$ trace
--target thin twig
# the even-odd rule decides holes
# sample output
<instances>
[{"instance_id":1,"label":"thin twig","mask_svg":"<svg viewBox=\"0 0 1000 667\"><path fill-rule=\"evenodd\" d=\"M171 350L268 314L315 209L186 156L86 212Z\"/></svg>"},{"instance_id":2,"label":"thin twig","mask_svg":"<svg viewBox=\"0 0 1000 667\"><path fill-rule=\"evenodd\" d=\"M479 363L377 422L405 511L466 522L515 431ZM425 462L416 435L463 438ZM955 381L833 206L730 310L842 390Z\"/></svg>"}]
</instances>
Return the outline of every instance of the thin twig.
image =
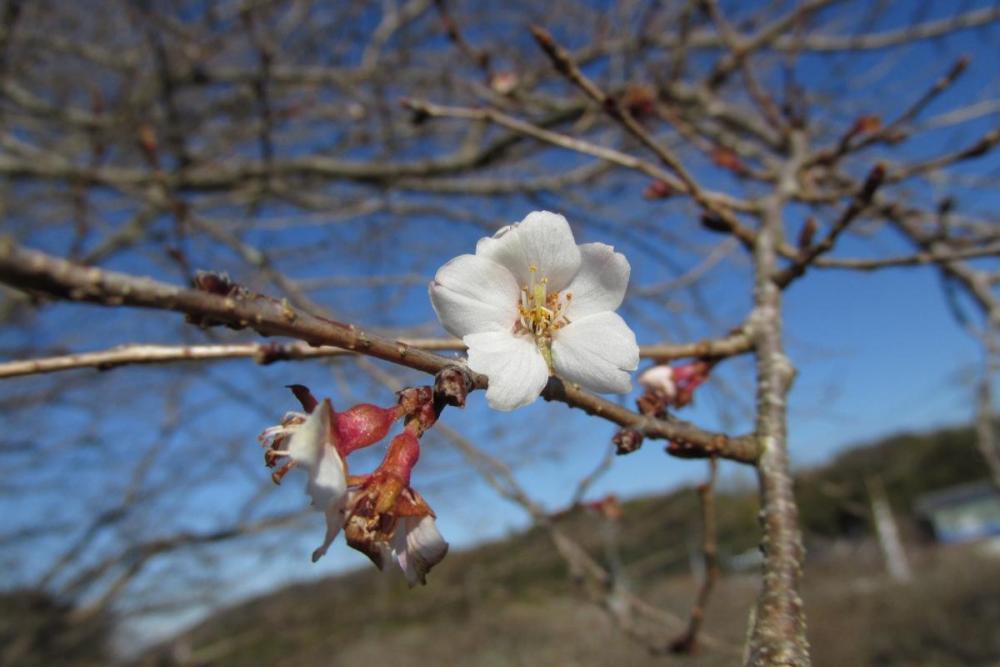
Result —
<instances>
[{"instance_id":1,"label":"thin twig","mask_svg":"<svg viewBox=\"0 0 1000 667\"><path fill-rule=\"evenodd\" d=\"M314 346L303 343L253 343L189 345L126 344L103 350L5 362L0 362L0 379L90 368L103 372L121 366L172 363L190 361L198 362L247 358L264 365L281 361L300 360L356 355L354 351L332 346ZM720 358L742 354L750 350L750 338L744 333L738 332L725 338L704 340L691 343L643 345L639 347L640 357L660 362L691 357L707 357ZM398 342L415 349L441 351L463 351L467 348L461 340L444 338L400 338Z\"/></svg>"},{"instance_id":2,"label":"thin twig","mask_svg":"<svg viewBox=\"0 0 1000 667\"><path fill-rule=\"evenodd\" d=\"M869 174L864 183L851 202L821 241L804 249L792 264L777 274L774 279L775 283L781 288L787 287L790 283L804 274L810 265L821 255L831 250L840 234L844 232L847 228L871 203L876 191L885 178L885 166L879 163Z\"/></svg>"},{"instance_id":3,"label":"thin twig","mask_svg":"<svg viewBox=\"0 0 1000 667\"><path fill-rule=\"evenodd\" d=\"M940 263L945 263L974 258L1000 256L1000 244L990 244L985 246L962 249L948 250L922 251L915 254L877 259L855 258L840 258L820 257L813 264L818 267L830 269L841 269L867 271L896 267L917 266Z\"/></svg>"},{"instance_id":4,"label":"thin twig","mask_svg":"<svg viewBox=\"0 0 1000 667\"><path fill-rule=\"evenodd\" d=\"M548 32L534 25L531 29L537 42L549 57L556 69L598 104L613 119L655 154L660 161L670 169L683 184L683 191L691 196L701 207L721 220L731 233L752 244L753 233L742 225L729 208L722 206L699 185L672 151L654 138L646 129L628 110L623 107L618 99L608 94L583 74L568 52L560 46Z\"/></svg>"},{"instance_id":5,"label":"thin twig","mask_svg":"<svg viewBox=\"0 0 1000 667\"><path fill-rule=\"evenodd\" d=\"M687 631L670 643L670 648L673 653L694 654L698 649L698 636L704 621L705 611L713 589L719 577L719 571L717 555L717 525L715 501L715 486L717 475L717 460L709 459L709 476L706 482L697 487L702 512L703 532L703 541L702 546L704 566L704 576L691 611Z\"/></svg>"}]
</instances>

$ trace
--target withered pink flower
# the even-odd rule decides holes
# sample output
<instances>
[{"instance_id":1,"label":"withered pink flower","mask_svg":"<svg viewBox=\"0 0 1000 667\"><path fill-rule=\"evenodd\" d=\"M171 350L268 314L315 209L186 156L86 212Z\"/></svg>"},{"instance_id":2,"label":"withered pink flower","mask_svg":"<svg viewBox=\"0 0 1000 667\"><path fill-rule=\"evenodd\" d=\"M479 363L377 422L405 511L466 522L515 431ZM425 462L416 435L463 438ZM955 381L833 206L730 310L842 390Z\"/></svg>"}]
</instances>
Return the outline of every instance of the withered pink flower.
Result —
<instances>
[{"instance_id":1,"label":"withered pink flower","mask_svg":"<svg viewBox=\"0 0 1000 667\"><path fill-rule=\"evenodd\" d=\"M302 467L308 472L306 491L313 507L325 513L326 533L322 544L313 553L313 561L324 555L344 524L348 493L346 456L352 451L373 444L383 438L399 415L397 408L382 408L368 404L360 404L340 413L335 412L329 399L318 402L307 389L300 385L291 385L291 389L302 404L305 412L288 412L279 425L267 429L258 437L266 448L265 461L271 468L280 465L272 477L278 484L291 469Z\"/></svg>"},{"instance_id":2,"label":"withered pink flower","mask_svg":"<svg viewBox=\"0 0 1000 667\"><path fill-rule=\"evenodd\" d=\"M409 486L410 472L419 455L419 444L416 437L407 430L393 438L385 458L377 470L352 489L346 511L345 534L349 545L367 555L380 570L393 559L402 570L410 586L426 583L426 575L430 569L444 558L449 546L437 529L433 512L422 496Z\"/></svg>"},{"instance_id":3,"label":"withered pink flower","mask_svg":"<svg viewBox=\"0 0 1000 667\"><path fill-rule=\"evenodd\" d=\"M598 243L577 245L565 217L545 211L538 211L478 242L475 254L456 257L439 269L428 289L433 307L445 329L462 339L468 348L468 367L489 377L486 399L494 409L511 410L535 401L552 374L597 392L627 393L631 388L630 372L638 366L639 355L634 333L615 311L624 298L630 274L629 261L609 245Z\"/></svg>"}]
</instances>

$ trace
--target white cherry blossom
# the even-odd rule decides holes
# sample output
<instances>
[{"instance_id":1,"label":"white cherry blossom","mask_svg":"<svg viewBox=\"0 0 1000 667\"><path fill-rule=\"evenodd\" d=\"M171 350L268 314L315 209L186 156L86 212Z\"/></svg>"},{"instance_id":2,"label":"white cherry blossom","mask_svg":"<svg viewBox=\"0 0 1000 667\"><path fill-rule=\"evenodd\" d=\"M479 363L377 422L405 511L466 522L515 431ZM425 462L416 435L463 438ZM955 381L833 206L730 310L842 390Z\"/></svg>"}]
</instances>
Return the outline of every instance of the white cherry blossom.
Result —
<instances>
[{"instance_id":1,"label":"white cherry blossom","mask_svg":"<svg viewBox=\"0 0 1000 667\"><path fill-rule=\"evenodd\" d=\"M630 372L637 368L639 357L634 333L615 311L623 300L631 271L628 260L603 242L577 245L565 217L545 211L535 211L519 223L502 228L494 236L479 240L475 254L456 257L439 269L429 288L432 304L444 328L468 345L468 364L472 370L489 376L486 398L493 409L510 410L534 402L552 374L596 392L626 393L631 390Z\"/></svg>"}]
</instances>

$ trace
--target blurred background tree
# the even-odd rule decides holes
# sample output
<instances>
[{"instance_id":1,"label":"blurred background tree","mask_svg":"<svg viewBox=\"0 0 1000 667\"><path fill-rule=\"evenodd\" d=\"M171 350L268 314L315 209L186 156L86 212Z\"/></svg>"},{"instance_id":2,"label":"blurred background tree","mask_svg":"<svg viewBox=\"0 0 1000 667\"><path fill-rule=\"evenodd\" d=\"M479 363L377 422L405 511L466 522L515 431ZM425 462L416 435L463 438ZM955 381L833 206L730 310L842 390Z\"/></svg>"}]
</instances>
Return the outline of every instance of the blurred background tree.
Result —
<instances>
[{"instance_id":1,"label":"blurred background tree","mask_svg":"<svg viewBox=\"0 0 1000 667\"><path fill-rule=\"evenodd\" d=\"M5 239L75 262L181 284L201 270L225 272L237 283L308 312L449 351L426 300L426 284L441 263L534 208L564 212L580 240L613 243L633 264L632 284L622 312L637 332L650 360L684 357L673 344L723 338L769 308L768 337L753 333L754 355L725 359L687 417L706 429L762 435L762 415L778 432L777 458L759 465L765 511L789 504L782 397L765 394L780 377L781 322L779 289L790 288L786 319L805 413L872 411L885 417L881 432L915 420L964 421L968 389L939 378L962 371L952 320L980 345L982 359L962 379L976 388L983 473L1000 483L991 407L1000 311L996 295L998 95L996 33L1000 12L992 3L874 2L437 2L331 3L296 1L75 3L7 0L0 15L0 218ZM304 577L318 517L306 513L298 493L272 491L253 437L293 405L282 385L296 382L319 388L339 406L367 399L387 404L395 387L420 383L422 374L364 357L262 345L252 333L199 327L164 313L57 302L9 278L0 299L4 426L0 453L9 474L0 496L6 521L0 532L5 588L30 589L77 624L127 620L124 646L164 633L218 605ZM470 544L524 523L468 476L469 463L537 524L599 487L630 495L664 488L666 481L703 475L703 467L665 459L653 446L612 468L607 447L614 430L562 405L539 405L507 418L490 415L477 395L463 414L451 410L425 450L421 482L458 544ZM925 405L899 416L865 392L902 398L922 371L934 377ZM597 562L555 532L557 546L577 575ZM649 633L619 614L618 624L645 643L670 640L653 613ZM839 350L848 335L850 346L870 349L860 372L846 373ZM877 358L913 339L921 357L882 368ZM918 314L887 329L876 323L899 300ZM791 554L797 539L793 504L777 533ZM869 434L845 427L836 444ZM617 613L600 585L589 594ZM864 293L886 271L883 293ZM345 553L332 569L360 562ZM820 419L809 438L832 428ZM806 659L792 646L792 665Z\"/></svg>"}]
</instances>

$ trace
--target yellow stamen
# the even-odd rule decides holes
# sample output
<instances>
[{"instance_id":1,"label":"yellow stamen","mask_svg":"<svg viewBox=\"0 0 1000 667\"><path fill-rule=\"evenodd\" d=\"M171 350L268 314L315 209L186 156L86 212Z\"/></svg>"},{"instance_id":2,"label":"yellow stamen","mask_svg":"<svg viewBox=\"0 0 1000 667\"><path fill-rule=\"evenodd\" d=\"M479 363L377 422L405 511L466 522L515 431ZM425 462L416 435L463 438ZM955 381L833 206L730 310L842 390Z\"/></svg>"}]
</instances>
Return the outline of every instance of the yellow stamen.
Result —
<instances>
[{"instance_id":1,"label":"yellow stamen","mask_svg":"<svg viewBox=\"0 0 1000 667\"><path fill-rule=\"evenodd\" d=\"M522 331L532 334L548 366L552 369L551 348L551 340L554 332L569 323L564 314L565 308L572 297L568 292L564 297L558 292L548 292L548 277L537 280L538 267L532 264L529 268L530 276L528 285L522 287L520 301L518 308L519 318L515 325L515 331Z\"/></svg>"}]
</instances>

